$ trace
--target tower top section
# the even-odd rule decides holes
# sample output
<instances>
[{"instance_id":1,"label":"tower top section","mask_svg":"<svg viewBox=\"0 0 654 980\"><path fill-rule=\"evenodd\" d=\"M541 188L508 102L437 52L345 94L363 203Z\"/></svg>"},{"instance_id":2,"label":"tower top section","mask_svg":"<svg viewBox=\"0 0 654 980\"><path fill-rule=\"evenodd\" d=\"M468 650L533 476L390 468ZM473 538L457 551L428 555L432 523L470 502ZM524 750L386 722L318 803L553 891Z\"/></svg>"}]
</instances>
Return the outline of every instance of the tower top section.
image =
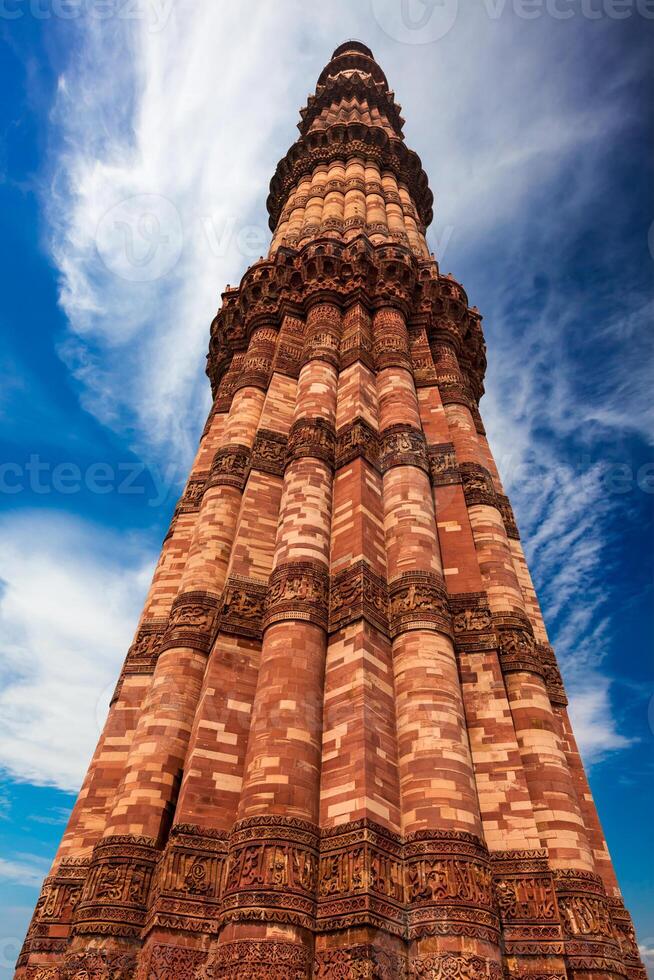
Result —
<instances>
[{"instance_id":1,"label":"tower top section","mask_svg":"<svg viewBox=\"0 0 654 980\"><path fill-rule=\"evenodd\" d=\"M357 40L348 40L337 47L319 76L315 93L309 96L305 107L300 110L299 137L279 163L272 179L267 203L272 231L276 228L290 192L302 178L312 173L317 166L358 157L365 161L371 161L383 172L389 173L406 188L415 206L420 225L426 229L433 217L433 197L420 158L405 143L401 110L382 70L369 47Z\"/></svg>"}]
</instances>

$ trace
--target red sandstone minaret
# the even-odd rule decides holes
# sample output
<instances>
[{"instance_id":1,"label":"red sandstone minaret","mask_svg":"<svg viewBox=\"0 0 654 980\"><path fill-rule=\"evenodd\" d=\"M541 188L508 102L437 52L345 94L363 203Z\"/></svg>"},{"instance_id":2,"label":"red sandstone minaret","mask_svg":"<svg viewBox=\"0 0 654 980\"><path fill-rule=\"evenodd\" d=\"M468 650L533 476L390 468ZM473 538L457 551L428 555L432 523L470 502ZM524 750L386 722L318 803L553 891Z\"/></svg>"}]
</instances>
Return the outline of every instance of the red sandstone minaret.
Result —
<instances>
[{"instance_id":1,"label":"red sandstone minaret","mask_svg":"<svg viewBox=\"0 0 654 980\"><path fill-rule=\"evenodd\" d=\"M16 974L20 978L291 980L354 978L453 980L644 978L644 973L566 712L566 699L513 519L478 413L485 363L481 318L456 280L441 274L424 241L433 199L419 159L403 142L401 111L368 47L348 41L336 50L301 115L300 137L277 167L268 201L273 237L269 255L247 270L239 288L228 290L212 327L208 365L214 400L185 491L177 507L106 724L28 934Z\"/></svg>"}]
</instances>

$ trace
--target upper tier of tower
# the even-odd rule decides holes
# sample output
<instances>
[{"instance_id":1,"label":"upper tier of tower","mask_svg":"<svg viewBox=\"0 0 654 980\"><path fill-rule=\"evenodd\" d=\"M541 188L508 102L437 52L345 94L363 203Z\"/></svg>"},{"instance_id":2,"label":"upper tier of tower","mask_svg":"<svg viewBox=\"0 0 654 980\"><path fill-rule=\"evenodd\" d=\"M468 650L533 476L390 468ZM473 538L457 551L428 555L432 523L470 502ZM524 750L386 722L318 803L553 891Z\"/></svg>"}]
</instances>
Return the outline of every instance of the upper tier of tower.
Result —
<instances>
[{"instance_id":1,"label":"upper tier of tower","mask_svg":"<svg viewBox=\"0 0 654 980\"><path fill-rule=\"evenodd\" d=\"M299 137L278 165L271 182L268 203L273 240L271 254L282 245L297 248L318 237L334 238L346 242L363 233L374 243L395 242L409 247L417 256L428 257L425 230L432 218L433 197L419 157L404 142L402 115L384 74L368 47L356 40L340 44L319 76L316 90L300 113Z\"/></svg>"}]
</instances>

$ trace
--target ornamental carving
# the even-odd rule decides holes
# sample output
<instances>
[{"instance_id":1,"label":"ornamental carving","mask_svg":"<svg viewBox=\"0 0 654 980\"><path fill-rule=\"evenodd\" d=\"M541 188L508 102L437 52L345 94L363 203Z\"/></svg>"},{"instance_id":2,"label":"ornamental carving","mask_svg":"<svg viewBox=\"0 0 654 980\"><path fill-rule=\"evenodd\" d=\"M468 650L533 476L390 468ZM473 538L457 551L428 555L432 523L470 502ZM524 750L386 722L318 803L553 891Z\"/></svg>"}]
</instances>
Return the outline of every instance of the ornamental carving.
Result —
<instances>
[{"instance_id":1,"label":"ornamental carving","mask_svg":"<svg viewBox=\"0 0 654 980\"><path fill-rule=\"evenodd\" d=\"M251 469L277 476L283 476L288 440L286 435L261 428L256 435L251 456Z\"/></svg>"},{"instance_id":2,"label":"ornamental carving","mask_svg":"<svg viewBox=\"0 0 654 980\"><path fill-rule=\"evenodd\" d=\"M461 463L460 468L463 485L464 497L468 506L478 505L497 506L497 498L490 473L483 466L473 463Z\"/></svg>"},{"instance_id":3,"label":"ornamental carving","mask_svg":"<svg viewBox=\"0 0 654 980\"><path fill-rule=\"evenodd\" d=\"M504 525L508 539L519 540L520 536L511 504L508 497L501 494L497 494L497 498L496 505L498 506Z\"/></svg>"},{"instance_id":4,"label":"ornamental carving","mask_svg":"<svg viewBox=\"0 0 654 980\"><path fill-rule=\"evenodd\" d=\"M456 613L453 618L453 626L456 633L477 633L486 631L492 629L492 617L489 609L485 608L472 608Z\"/></svg>"},{"instance_id":5,"label":"ornamental carving","mask_svg":"<svg viewBox=\"0 0 654 980\"><path fill-rule=\"evenodd\" d=\"M370 925L401 937L405 934L404 876L403 855L401 838L368 820L360 820L323 832L320 851L320 865L318 889L318 930L327 931L359 925Z\"/></svg>"},{"instance_id":6,"label":"ornamental carving","mask_svg":"<svg viewBox=\"0 0 654 980\"><path fill-rule=\"evenodd\" d=\"M100 949L93 949L77 954L71 954L66 957L59 973L61 980L133 980L136 963L136 958L134 954Z\"/></svg>"},{"instance_id":7,"label":"ornamental carving","mask_svg":"<svg viewBox=\"0 0 654 980\"><path fill-rule=\"evenodd\" d=\"M234 942L220 944L210 956L209 961L205 969L208 980L288 980L309 980L311 964L309 950L305 946L287 942L267 940L242 940Z\"/></svg>"},{"instance_id":8,"label":"ornamental carving","mask_svg":"<svg viewBox=\"0 0 654 980\"><path fill-rule=\"evenodd\" d=\"M533 634L524 629L501 630L499 653L501 668L504 673L517 672L530 672L543 675L543 668L536 651L536 646Z\"/></svg>"},{"instance_id":9,"label":"ornamental carving","mask_svg":"<svg viewBox=\"0 0 654 980\"><path fill-rule=\"evenodd\" d=\"M389 609L391 634L393 638L408 630L425 629L436 629L451 636L451 626L447 596L442 578L434 572L407 572L389 584Z\"/></svg>"},{"instance_id":10,"label":"ornamental carving","mask_svg":"<svg viewBox=\"0 0 654 980\"><path fill-rule=\"evenodd\" d=\"M613 937L610 916L605 900L593 897L576 895L567 897L559 897L559 904L565 935L577 937L583 936L602 937Z\"/></svg>"},{"instance_id":11,"label":"ornamental carving","mask_svg":"<svg viewBox=\"0 0 654 980\"><path fill-rule=\"evenodd\" d=\"M409 977L421 980L499 980L504 975L500 964L478 956L474 956L457 953L444 952L426 956L422 956L411 959L409 969Z\"/></svg>"},{"instance_id":12,"label":"ornamental carving","mask_svg":"<svg viewBox=\"0 0 654 980\"><path fill-rule=\"evenodd\" d=\"M406 465L418 467L429 474L429 466L425 438L421 430L405 424L397 424L386 429L380 436L380 464L381 472L385 473L393 467Z\"/></svg>"},{"instance_id":13,"label":"ornamental carving","mask_svg":"<svg viewBox=\"0 0 654 980\"><path fill-rule=\"evenodd\" d=\"M308 621L327 629L328 624L329 576L324 566L316 562L307 561L288 563L277 567L271 575L265 607L264 627L285 620L297 620Z\"/></svg>"},{"instance_id":14,"label":"ornamental carving","mask_svg":"<svg viewBox=\"0 0 654 980\"><path fill-rule=\"evenodd\" d=\"M361 618L365 619L382 632L388 633L388 590L385 582L380 576L376 575L365 561L361 561L332 577L330 593L329 629L331 633Z\"/></svg>"},{"instance_id":15,"label":"ornamental carving","mask_svg":"<svg viewBox=\"0 0 654 980\"><path fill-rule=\"evenodd\" d=\"M177 597L173 603L164 639L160 649L160 654L168 650L180 647L192 648L208 655L213 640L220 601L220 597L203 592L189 592Z\"/></svg>"},{"instance_id":16,"label":"ornamental carving","mask_svg":"<svg viewBox=\"0 0 654 980\"><path fill-rule=\"evenodd\" d=\"M154 671L157 661L167 621L159 618L145 623L139 628L135 639L129 649L124 667L124 674L148 674Z\"/></svg>"},{"instance_id":17,"label":"ornamental carving","mask_svg":"<svg viewBox=\"0 0 654 980\"><path fill-rule=\"evenodd\" d=\"M406 956L395 951L370 944L361 944L345 948L320 950L315 954L313 977L317 980L406 980L407 974Z\"/></svg>"},{"instance_id":18,"label":"ornamental carving","mask_svg":"<svg viewBox=\"0 0 654 980\"><path fill-rule=\"evenodd\" d=\"M553 706L564 707L569 703L565 692L563 681L553 648L548 644L539 644L536 644L536 652L541 665L549 698Z\"/></svg>"},{"instance_id":19,"label":"ornamental carving","mask_svg":"<svg viewBox=\"0 0 654 980\"><path fill-rule=\"evenodd\" d=\"M360 304L356 304L345 313L343 321L343 332L340 345L340 361L339 368L341 372L358 360L362 362L368 369L373 370L372 337L372 322L368 313Z\"/></svg>"},{"instance_id":20,"label":"ornamental carving","mask_svg":"<svg viewBox=\"0 0 654 980\"><path fill-rule=\"evenodd\" d=\"M374 318L373 349L376 370L380 371L392 367L405 369L410 371L412 367L406 324L402 315L399 311L392 309L382 309L377 311Z\"/></svg>"},{"instance_id":21,"label":"ornamental carving","mask_svg":"<svg viewBox=\"0 0 654 980\"><path fill-rule=\"evenodd\" d=\"M219 616L219 627L222 632L247 637L260 638L262 634L264 614L268 587L264 582L233 576L228 579L223 595Z\"/></svg>"},{"instance_id":22,"label":"ornamental carving","mask_svg":"<svg viewBox=\"0 0 654 980\"><path fill-rule=\"evenodd\" d=\"M88 876L74 917L73 934L109 935L127 937L138 936L145 920L146 907L158 854L154 842L147 838L129 837L110 837L103 840L96 846Z\"/></svg>"},{"instance_id":23,"label":"ornamental carving","mask_svg":"<svg viewBox=\"0 0 654 980\"><path fill-rule=\"evenodd\" d=\"M200 968L208 956L202 950L166 944L156 943L141 955L137 976L137 980L196 980Z\"/></svg>"},{"instance_id":24,"label":"ornamental carving","mask_svg":"<svg viewBox=\"0 0 654 980\"><path fill-rule=\"evenodd\" d=\"M295 460L308 457L319 459L332 468L334 467L336 438L333 426L323 418L305 418L295 422L291 428L288 440L287 464Z\"/></svg>"},{"instance_id":25,"label":"ornamental carving","mask_svg":"<svg viewBox=\"0 0 654 980\"><path fill-rule=\"evenodd\" d=\"M380 451L378 434L366 420L357 416L351 423L339 429L336 436L336 468L339 469L358 458L362 458L374 468L378 468Z\"/></svg>"},{"instance_id":26,"label":"ornamental carving","mask_svg":"<svg viewBox=\"0 0 654 980\"><path fill-rule=\"evenodd\" d=\"M461 475L458 467L454 445L449 443L434 445L430 445L428 451L429 469L433 486L443 486L461 483Z\"/></svg>"},{"instance_id":27,"label":"ornamental carving","mask_svg":"<svg viewBox=\"0 0 654 980\"><path fill-rule=\"evenodd\" d=\"M302 363L317 359L326 361L334 367L339 368L339 351L341 328L341 314L339 308L330 304L319 304L311 307L307 317L306 335L302 357ZM321 265L324 260L321 254L315 255L315 249L309 246L308 254L310 263L318 261Z\"/></svg>"},{"instance_id":28,"label":"ornamental carving","mask_svg":"<svg viewBox=\"0 0 654 980\"><path fill-rule=\"evenodd\" d=\"M425 935L455 934L473 936L495 942L499 928L492 886L492 879L488 852L480 840L472 835L455 831L435 833L422 831L408 836L405 846L405 862L406 899L409 906L409 938L418 938Z\"/></svg>"},{"instance_id":29,"label":"ornamental carving","mask_svg":"<svg viewBox=\"0 0 654 980\"><path fill-rule=\"evenodd\" d=\"M248 447L240 445L234 445L221 448L215 454L208 483L208 487L225 486L231 486L241 490L245 487L250 463L250 453Z\"/></svg>"},{"instance_id":30,"label":"ornamental carving","mask_svg":"<svg viewBox=\"0 0 654 980\"><path fill-rule=\"evenodd\" d=\"M209 473L197 474L197 475L188 481L184 492L178 503L178 513L196 513L199 511L209 475Z\"/></svg>"}]
</instances>

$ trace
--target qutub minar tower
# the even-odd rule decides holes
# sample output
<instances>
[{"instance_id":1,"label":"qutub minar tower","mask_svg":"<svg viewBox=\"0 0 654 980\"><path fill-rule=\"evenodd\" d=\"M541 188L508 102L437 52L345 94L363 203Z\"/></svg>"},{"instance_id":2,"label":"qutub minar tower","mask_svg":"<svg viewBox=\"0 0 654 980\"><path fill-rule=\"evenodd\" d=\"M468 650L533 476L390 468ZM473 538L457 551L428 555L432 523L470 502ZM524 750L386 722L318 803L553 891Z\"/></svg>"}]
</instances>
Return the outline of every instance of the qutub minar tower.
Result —
<instances>
[{"instance_id":1,"label":"qutub minar tower","mask_svg":"<svg viewBox=\"0 0 654 980\"><path fill-rule=\"evenodd\" d=\"M400 108L366 45L350 41L337 48L301 114L300 136L276 169L269 198L271 251L226 292L212 327L207 369L215 398L185 490L176 510L106 724L30 927L15 976L35 980L200 980L334 980L342 978L453 980L641 978L645 976L566 711L566 698L512 516L478 411L486 362L480 315L452 276L442 274L424 241L433 201L420 160L403 142Z\"/></svg>"}]
</instances>

